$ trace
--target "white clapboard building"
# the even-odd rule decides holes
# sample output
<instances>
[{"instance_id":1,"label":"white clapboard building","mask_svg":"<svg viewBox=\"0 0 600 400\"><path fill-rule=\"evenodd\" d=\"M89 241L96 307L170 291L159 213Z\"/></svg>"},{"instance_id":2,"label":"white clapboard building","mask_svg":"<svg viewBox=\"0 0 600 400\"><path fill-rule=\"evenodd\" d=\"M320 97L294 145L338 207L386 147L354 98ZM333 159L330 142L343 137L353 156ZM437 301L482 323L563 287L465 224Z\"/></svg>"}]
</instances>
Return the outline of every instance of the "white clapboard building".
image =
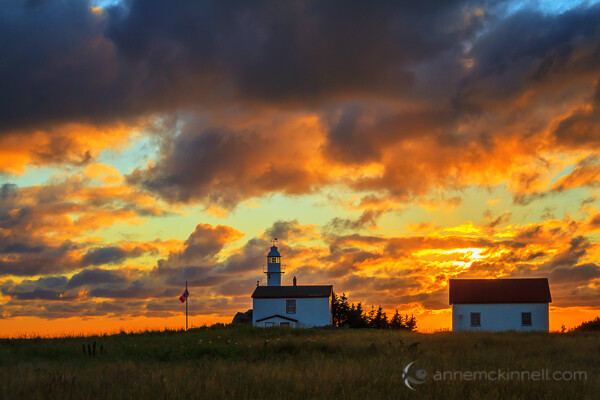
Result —
<instances>
[{"instance_id":1,"label":"white clapboard building","mask_svg":"<svg viewBox=\"0 0 600 400\"><path fill-rule=\"evenodd\" d=\"M281 256L274 244L267 256L267 266L263 271L267 276L267 286L257 286L252 294L253 304L253 326L266 327L283 326L301 328L332 325L331 307L332 285L296 285L296 277L294 277L292 286L281 286L281 277L285 272L281 264Z\"/></svg>"},{"instance_id":2,"label":"white clapboard building","mask_svg":"<svg viewBox=\"0 0 600 400\"><path fill-rule=\"evenodd\" d=\"M549 331L549 304L552 300L547 278L524 278L520 279L449 279L449 302L452 307L452 331Z\"/></svg>"}]
</instances>

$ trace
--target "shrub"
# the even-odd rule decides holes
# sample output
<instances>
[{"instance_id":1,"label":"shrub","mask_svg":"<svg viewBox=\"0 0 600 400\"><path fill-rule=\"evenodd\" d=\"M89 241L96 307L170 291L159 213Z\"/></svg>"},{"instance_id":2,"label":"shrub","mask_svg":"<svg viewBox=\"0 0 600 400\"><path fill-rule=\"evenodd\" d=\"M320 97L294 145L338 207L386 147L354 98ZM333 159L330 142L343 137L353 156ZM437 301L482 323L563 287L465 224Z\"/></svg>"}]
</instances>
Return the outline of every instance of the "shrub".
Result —
<instances>
[{"instance_id":1,"label":"shrub","mask_svg":"<svg viewBox=\"0 0 600 400\"><path fill-rule=\"evenodd\" d=\"M596 318L589 321L584 322L578 326L572 329L572 331L577 332L598 331L600 331L600 317L597 316Z\"/></svg>"}]
</instances>

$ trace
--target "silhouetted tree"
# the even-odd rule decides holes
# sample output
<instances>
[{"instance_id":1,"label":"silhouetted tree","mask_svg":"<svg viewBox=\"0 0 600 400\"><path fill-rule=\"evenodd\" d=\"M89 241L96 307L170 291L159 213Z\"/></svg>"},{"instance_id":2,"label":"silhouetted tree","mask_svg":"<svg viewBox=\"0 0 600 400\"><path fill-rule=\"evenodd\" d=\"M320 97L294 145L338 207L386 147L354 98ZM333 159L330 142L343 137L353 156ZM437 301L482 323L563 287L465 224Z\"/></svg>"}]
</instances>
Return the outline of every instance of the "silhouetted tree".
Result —
<instances>
[{"instance_id":1,"label":"silhouetted tree","mask_svg":"<svg viewBox=\"0 0 600 400\"><path fill-rule=\"evenodd\" d=\"M578 326L572 329L572 331L577 332L596 331L600 331L600 317L597 316L596 318L589 321L584 322Z\"/></svg>"},{"instance_id":2,"label":"silhouetted tree","mask_svg":"<svg viewBox=\"0 0 600 400\"><path fill-rule=\"evenodd\" d=\"M339 321L340 323L341 317L340 310L339 299L336 293L334 291L332 294L331 306L332 320L332 321L333 326L340 326Z\"/></svg>"},{"instance_id":3,"label":"silhouetted tree","mask_svg":"<svg viewBox=\"0 0 600 400\"><path fill-rule=\"evenodd\" d=\"M368 313L366 317L368 325L368 327L373 328L374 328L375 310L373 305L371 305L371 309Z\"/></svg>"},{"instance_id":4,"label":"silhouetted tree","mask_svg":"<svg viewBox=\"0 0 600 400\"><path fill-rule=\"evenodd\" d=\"M391 319L390 322L390 328L396 330L402 329L404 327L403 322L402 316L399 313L397 309L396 309L395 313Z\"/></svg>"},{"instance_id":5,"label":"silhouetted tree","mask_svg":"<svg viewBox=\"0 0 600 400\"><path fill-rule=\"evenodd\" d=\"M372 328L379 329L384 329L388 327L388 322L386 314L383 310L381 306L379 306L375 312L374 307L370 313L371 318L370 319L370 325Z\"/></svg>"},{"instance_id":6,"label":"silhouetted tree","mask_svg":"<svg viewBox=\"0 0 600 400\"><path fill-rule=\"evenodd\" d=\"M396 329L415 330L417 322L413 315L402 317L397 310L390 321L380 305L376 310L373 305L368 313L365 312L361 303L355 304L350 304L347 297L344 292L340 297L335 293L333 293L331 302L332 320L333 325L338 327L347 326L351 328L365 328L384 329L389 328Z\"/></svg>"},{"instance_id":7,"label":"silhouetted tree","mask_svg":"<svg viewBox=\"0 0 600 400\"><path fill-rule=\"evenodd\" d=\"M339 298L333 291L332 300L332 313L333 325L340 327L348 322L350 308L347 297L344 292Z\"/></svg>"},{"instance_id":8,"label":"silhouetted tree","mask_svg":"<svg viewBox=\"0 0 600 400\"><path fill-rule=\"evenodd\" d=\"M408 315L406 315L404 323L405 329L410 330L408 331L413 331L415 330L417 325L417 321L415 317L411 313L411 317L409 319Z\"/></svg>"},{"instance_id":9,"label":"silhouetted tree","mask_svg":"<svg viewBox=\"0 0 600 400\"><path fill-rule=\"evenodd\" d=\"M352 303L349 314L348 318L349 326L352 328L364 328L368 327L368 322L360 301L356 306Z\"/></svg>"}]
</instances>

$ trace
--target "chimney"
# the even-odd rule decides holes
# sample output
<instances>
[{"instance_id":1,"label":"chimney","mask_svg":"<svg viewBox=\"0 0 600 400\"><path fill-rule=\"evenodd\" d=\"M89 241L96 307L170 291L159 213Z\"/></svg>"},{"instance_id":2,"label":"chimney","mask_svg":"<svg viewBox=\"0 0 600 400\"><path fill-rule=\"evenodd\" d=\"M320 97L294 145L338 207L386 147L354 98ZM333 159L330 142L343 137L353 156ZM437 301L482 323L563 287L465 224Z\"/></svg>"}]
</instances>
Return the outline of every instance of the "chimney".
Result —
<instances>
[{"instance_id":1,"label":"chimney","mask_svg":"<svg viewBox=\"0 0 600 400\"><path fill-rule=\"evenodd\" d=\"M257 280L257 288L259 285L259 280Z\"/></svg>"},{"instance_id":2,"label":"chimney","mask_svg":"<svg viewBox=\"0 0 600 400\"><path fill-rule=\"evenodd\" d=\"M297 286L297 280L295 276L293 278L293 286Z\"/></svg>"}]
</instances>

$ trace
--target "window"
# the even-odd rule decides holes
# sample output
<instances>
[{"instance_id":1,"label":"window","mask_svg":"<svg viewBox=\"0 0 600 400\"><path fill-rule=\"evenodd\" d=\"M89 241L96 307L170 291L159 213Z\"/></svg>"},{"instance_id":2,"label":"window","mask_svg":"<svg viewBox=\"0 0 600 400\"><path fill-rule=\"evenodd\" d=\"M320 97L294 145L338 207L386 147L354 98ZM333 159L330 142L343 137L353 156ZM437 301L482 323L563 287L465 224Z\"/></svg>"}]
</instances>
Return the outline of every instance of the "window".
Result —
<instances>
[{"instance_id":1,"label":"window","mask_svg":"<svg viewBox=\"0 0 600 400\"><path fill-rule=\"evenodd\" d=\"M286 313L289 314L295 314L296 312L296 301L295 299L293 300L287 300L286 303Z\"/></svg>"},{"instance_id":2,"label":"window","mask_svg":"<svg viewBox=\"0 0 600 400\"><path fill-rule=\"evenodd\" d=\"M480 327L481 325L481 317L480 313L472 313L470 314L471 320L471 326L474 327Z\"/></svg>"},{"instance_id":3,"label":"window","mask_svg":"<svg viewBox=\"0 0 600 400\"><path fill-rule=\"evenodd\" d=\"M522 326L531 326L532 324L532 317L531 312L522 312L521 314L522 322Z\"/></svg>"},{"instance_id":4,"label":"window","mask_svg":"<svg viewBox=\"0 0 600 400\"><path fill-rule=\"evenodd\" d=\"M290 322L280 322L280 327L290 327Z\"/></svg>"},{"instance_id":5,"label":"window","mask_svg":"<svg viewBox=\"0 0 600 400\"><path fill-rule=\"evenodd\" d=\"M275 325L275 323L273 322L265 322L265 325L263 326L268 327L274 327Z\"/></svg>"},{"instance_id":6,"label":"window","mask_svg":"<svg viewBox=\"0 0 600 400\"><path fill-rule=\"evenodd\" d=\"M279 263L278 257L271 257L269 262L272 263Z\"/></svg>"}]
</instances>

